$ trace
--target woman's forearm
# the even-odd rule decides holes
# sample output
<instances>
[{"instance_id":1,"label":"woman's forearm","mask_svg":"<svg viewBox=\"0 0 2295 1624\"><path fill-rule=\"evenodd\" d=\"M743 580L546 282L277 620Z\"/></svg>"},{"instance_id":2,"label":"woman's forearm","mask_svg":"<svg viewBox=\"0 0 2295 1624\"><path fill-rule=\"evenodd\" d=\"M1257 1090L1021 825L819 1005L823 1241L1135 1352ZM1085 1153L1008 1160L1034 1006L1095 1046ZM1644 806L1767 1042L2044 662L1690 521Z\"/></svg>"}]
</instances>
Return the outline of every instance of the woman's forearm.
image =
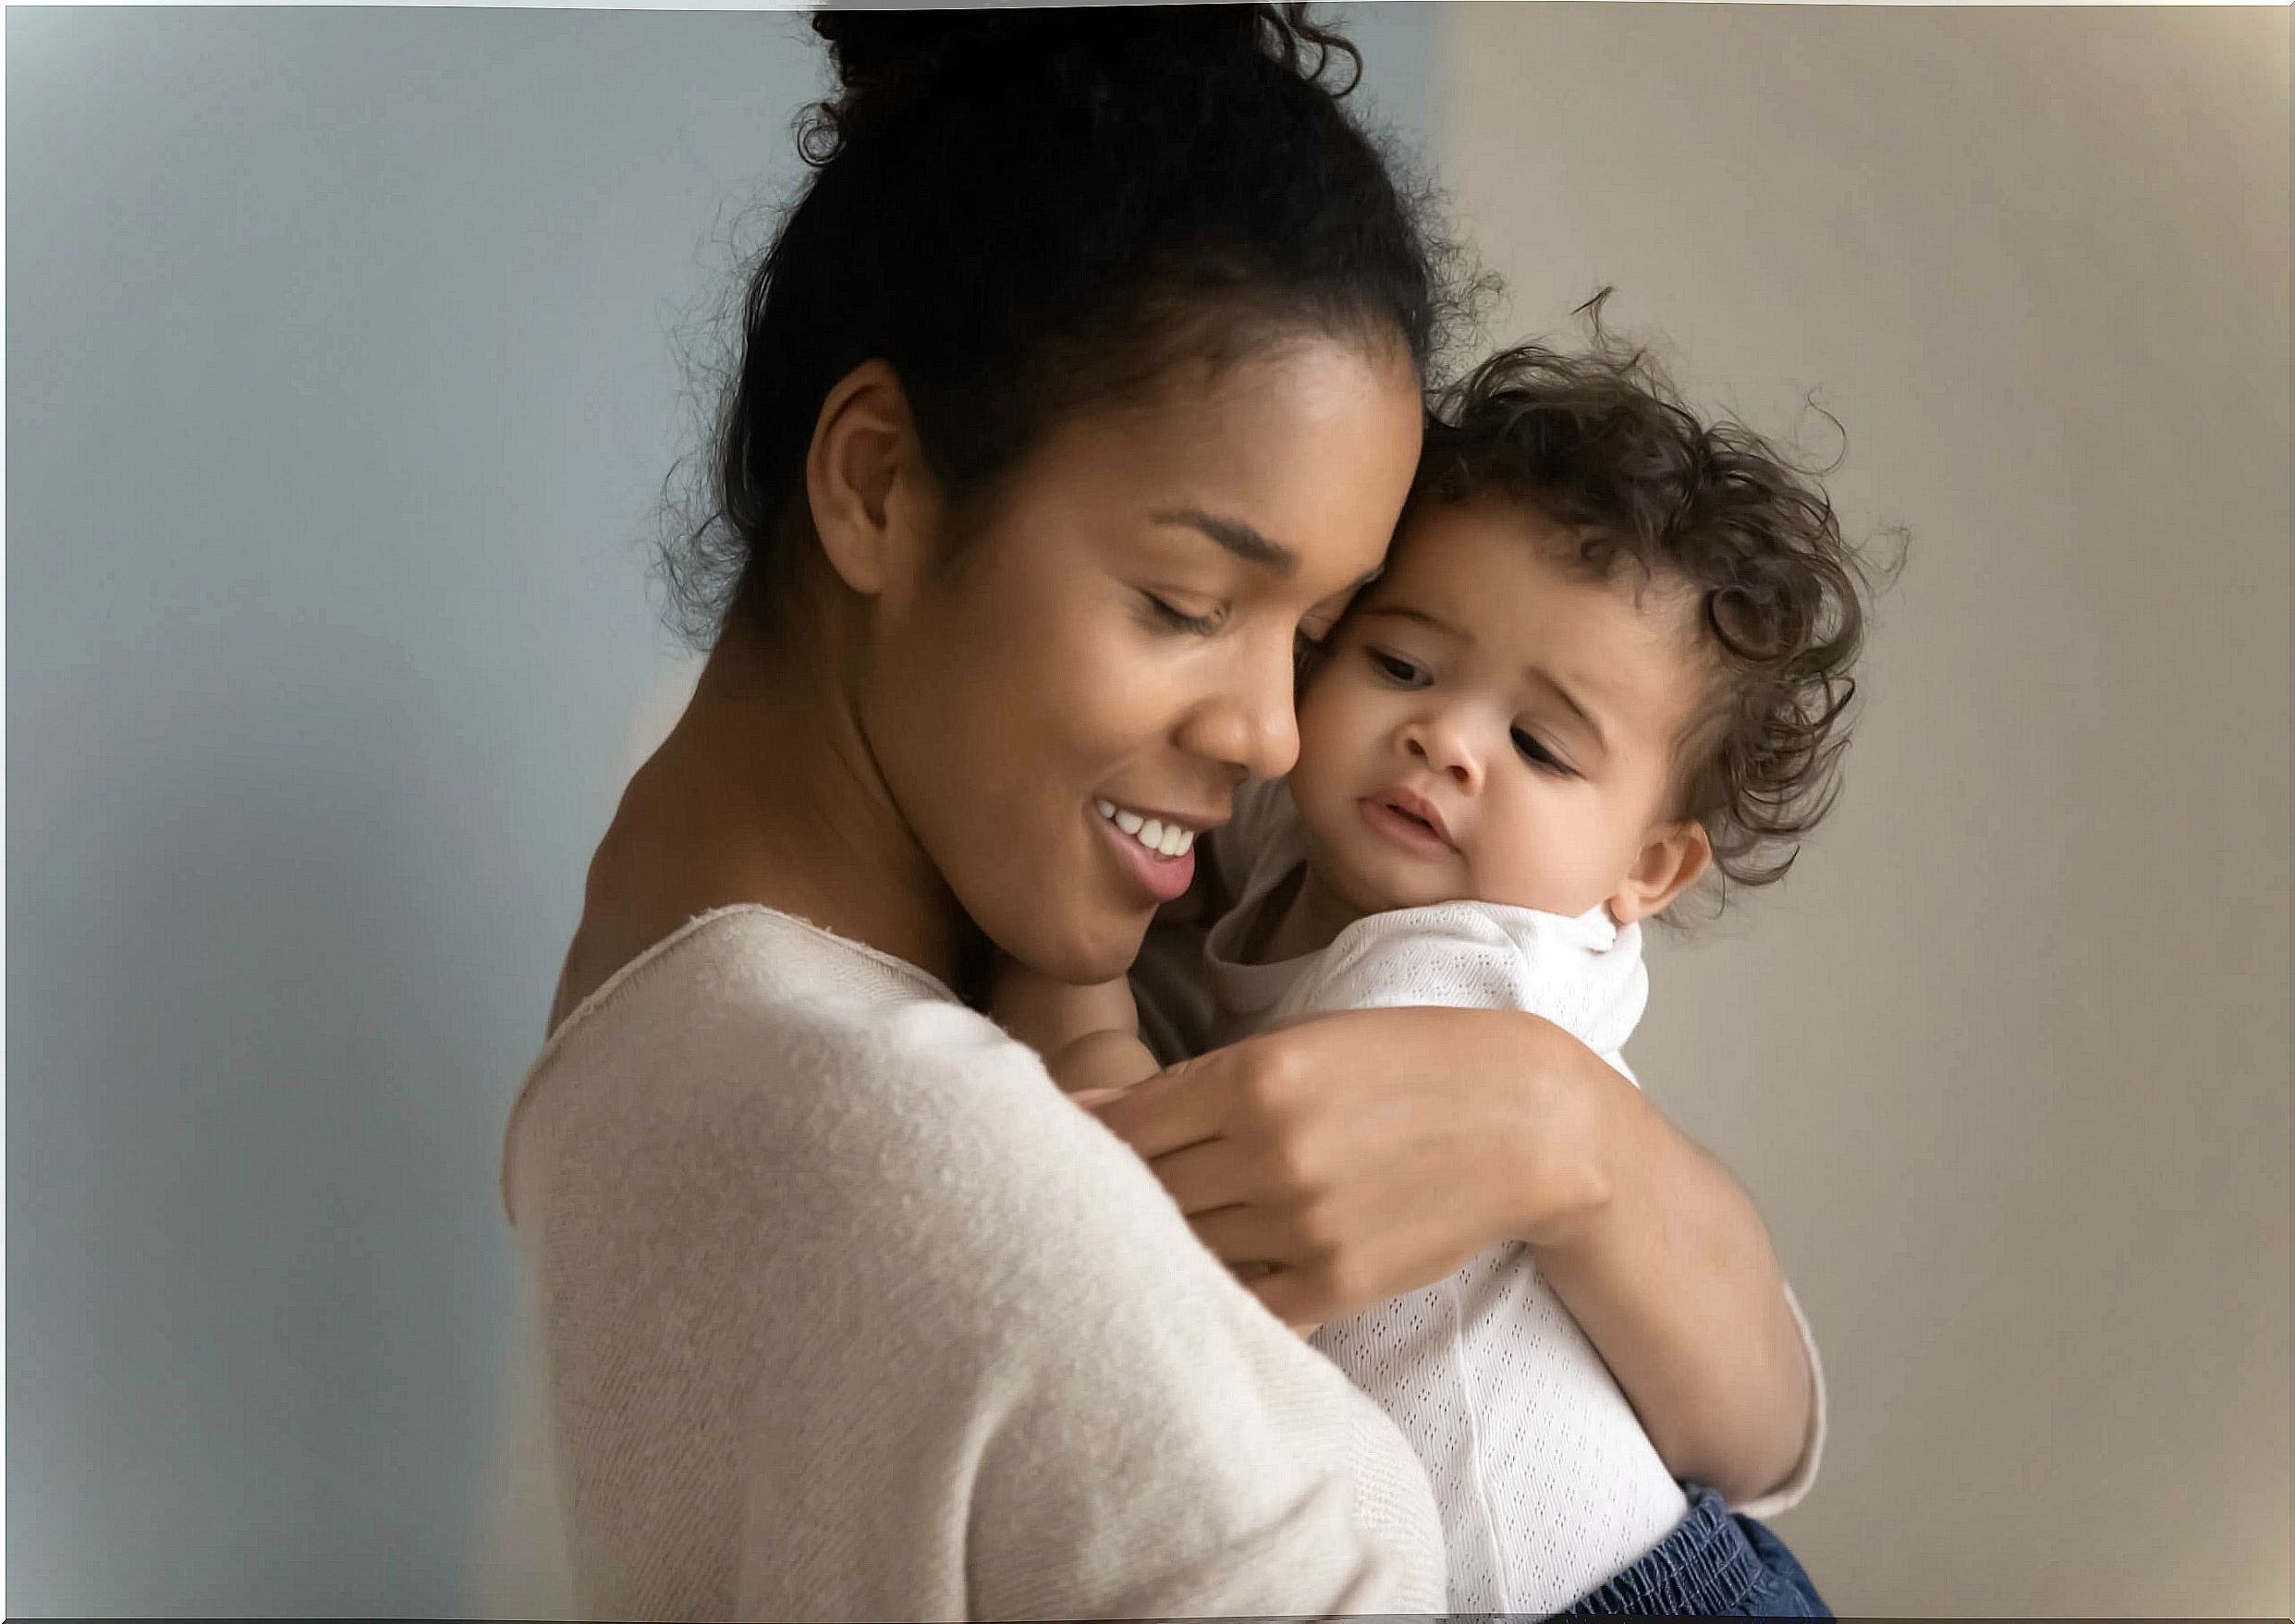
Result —
<instances>
[{"instance_id":1,"label":"woman's forearm","mask_svg":"<svg viewBox=\"0 0 2295 1624\"><path fill-rule=\"evenodd\" d=\"M1669 1468L1742 1502L1782 1484L1798 1459L1813 1398L1796 1325L1759 1215L1726 1170L1667 1125L1628 1080L1558 1026L1518 1011L1413 1005L1318 1016L1207 1054L1093 1108L1151 1165L1215 1255L1235 1266L1276 1264L1245 1282L1287 1324L1330 1320L1445 1277L1483 1249L1521 1239L1608 1364Z\"/></svg>"},{"instance_id":2,"label":"woman's forearm","mask_svg":"<svg viewBox=\"0 0 2295 1624\"><path fill-rule=\"evenodd\" d=\"M1593 1161L1592 1199L1583 1212L1532 1245L1542 1274L1604 1357L1663 1459L1677 1476L1713 1486L1734 1504L1749 1500L1782 1484L1800 1459L1813 1399L1812 1374L1764 1225L1745 1191L1719 1162L1679 1132L1627 1080L1589 1054L1590 1068L1577 1082Z\"/></svg>"}]
</instances>

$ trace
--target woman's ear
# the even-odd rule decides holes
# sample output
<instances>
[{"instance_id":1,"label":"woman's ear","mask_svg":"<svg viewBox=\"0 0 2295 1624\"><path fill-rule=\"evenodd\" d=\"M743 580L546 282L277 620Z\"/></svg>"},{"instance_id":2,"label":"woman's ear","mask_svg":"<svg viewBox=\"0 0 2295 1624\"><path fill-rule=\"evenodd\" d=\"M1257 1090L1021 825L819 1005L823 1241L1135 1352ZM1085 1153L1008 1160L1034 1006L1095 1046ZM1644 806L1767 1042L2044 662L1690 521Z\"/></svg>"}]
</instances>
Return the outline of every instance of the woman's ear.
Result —
<instances>
[{"instance_id":1,"label":"woman's ear","mask_svg":"<svg viewBox=\"0 0 2295 1624\"><path fill-rule=\"evenodd\" d=\"M1653 831L1621 885L1606 905L1613 918L1621 925L1636 923L1661 911L1704 872L1713 857L1709 836L1702 824L1693 821L1664 825Z\"/></svg>"},{"instance_id":2,"label":"woman's ear","mask_svg":"<svg viewBox=\"0 0 2295 1624\"><path fill-rule=\"evenodd\" d=\"M883 360L872 360L852 370L831 389L821 408L804 467L806 495L815 533L831 569L856 593L873 597L914 578L929 539L921 533L922 466L909 403L896 373Z\"/></svg>"}]
</instances>

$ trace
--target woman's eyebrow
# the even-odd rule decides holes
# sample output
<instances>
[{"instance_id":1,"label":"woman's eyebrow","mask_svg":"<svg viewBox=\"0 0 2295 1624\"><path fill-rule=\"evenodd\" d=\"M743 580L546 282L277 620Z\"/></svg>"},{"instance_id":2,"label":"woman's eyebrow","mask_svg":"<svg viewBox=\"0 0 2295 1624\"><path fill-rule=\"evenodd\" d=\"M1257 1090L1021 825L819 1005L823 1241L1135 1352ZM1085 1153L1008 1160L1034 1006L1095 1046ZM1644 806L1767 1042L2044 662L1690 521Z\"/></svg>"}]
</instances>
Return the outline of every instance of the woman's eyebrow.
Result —
<instances>
[{"instance_id":1,"label":"woman's eyebrow","mask_svg":"<svg viewBox=\"0 0 2295 1624\"><path fill-rule=\"evenodd\" d=\"M1298 555L1289 548L1264 536L1250 525L1189 507L1160 511L1152 516L1155 522L1192 529L1204 535L1239 558L1286 579L1298 569Z\"/></svg>"}]
</instances>

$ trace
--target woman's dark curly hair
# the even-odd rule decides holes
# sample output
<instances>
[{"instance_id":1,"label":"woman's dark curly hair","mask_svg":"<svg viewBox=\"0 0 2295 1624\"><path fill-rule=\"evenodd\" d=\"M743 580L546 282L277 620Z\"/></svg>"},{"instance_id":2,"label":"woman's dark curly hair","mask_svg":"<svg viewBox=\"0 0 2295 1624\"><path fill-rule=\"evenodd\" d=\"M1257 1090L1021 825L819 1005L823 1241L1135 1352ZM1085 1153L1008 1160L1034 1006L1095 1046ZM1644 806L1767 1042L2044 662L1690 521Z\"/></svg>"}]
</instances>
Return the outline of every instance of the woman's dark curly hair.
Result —
<instances>
[{"instance_id":1,"label":"woman's dark curly hair","mask_svg":"<svg viewBox=\"0 0 2295 1624\"><path fill-rule=\"evenodd\" d=\"M1784 877L1804 836L1836 800L1874 578L1864 558L1845 540L1817 472L1797 466L1760 435L1734 421L1703 421L1688 409L1648 351L1616 341L1600 325L1605 290L1578 311L1593 328L1592 345L1573 354L1529 344L1498 351L1437 397L1403 529L1415 510L1497 500L1524 506L1557 532L1570 564L1606 582L1632 570L1639 584L1692 593L1696 641L1711 669L1705 701L1677 741L1674 814L1705 827L1722 885L1759 886Z\"/></svg>"},{"instance_id":2,"label":"woman's dark curly hair","mask_svg":"<svg viewBox=\"0 0 2295 1624\"><path fill-rule=\"evenodd\" d=\"M1341 107L1361 67L1355 48L1294 5L923 9L823 8L811 24L827 43L840 89L800 119L799 149L812 171L747 281L737 359L714 424L713 481L704 509L664 551L681 628L699 640L734 613L770 633L787 614L790 568L811 536L800 472L823 400L839 378L871 359L886 361L903 385L923 455L959 519L1063 418L1093 404L1136 397L1177 360L1228 365L1293 336L1322 334L1407 358L1422 379L1449 304L1444 267L1454 251L1422 226L1422 196L1398 187L1386 153Z\"/></svg>"}]
</instances>

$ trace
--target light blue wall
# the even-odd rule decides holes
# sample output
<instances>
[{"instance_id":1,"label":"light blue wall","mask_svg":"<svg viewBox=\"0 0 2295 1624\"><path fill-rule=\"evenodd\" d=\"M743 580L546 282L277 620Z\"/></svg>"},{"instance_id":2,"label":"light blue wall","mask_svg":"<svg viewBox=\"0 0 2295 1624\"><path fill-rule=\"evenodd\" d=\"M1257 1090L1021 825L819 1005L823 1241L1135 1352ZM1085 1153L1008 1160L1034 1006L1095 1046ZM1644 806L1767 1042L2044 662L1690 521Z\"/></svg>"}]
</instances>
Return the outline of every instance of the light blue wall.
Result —
<instances>
[{"instance_id":1,"label":"light blue wall","mask_svg":"<svg viewBox=\"0 0 2295 1624\"><path fill-rule=\"evenodd\" d=\"M745 204L791 178L787 122L819 71L798 17L563 11L18 8L6 12L7 1612L445 1614L455 1607L504 1349L514 1258L494 1191L501 1119L539 1032L627 716L674 645L657 628L644 573L656 497L690 427L673 337L727 287L726 235ZM1432 7L1350 7L1380 109L1407 133L1424 129L1437 17Z\"/></svg>"}]
</instances>

